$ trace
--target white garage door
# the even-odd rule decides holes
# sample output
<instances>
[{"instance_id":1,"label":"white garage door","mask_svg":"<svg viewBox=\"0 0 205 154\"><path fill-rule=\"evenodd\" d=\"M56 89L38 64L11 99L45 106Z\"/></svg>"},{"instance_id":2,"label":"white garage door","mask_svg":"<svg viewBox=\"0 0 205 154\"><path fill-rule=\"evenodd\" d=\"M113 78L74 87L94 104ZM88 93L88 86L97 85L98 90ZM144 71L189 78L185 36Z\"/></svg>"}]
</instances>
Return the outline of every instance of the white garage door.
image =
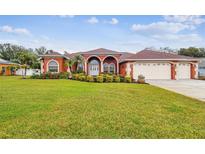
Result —
<instances>
[{"instance_id":1,"label":"white garage door","mask_svg":"<svg viewBox=\"0 0 205 154\"><path fill-rule=\"evenodd\" d=\"M134 79L138 79L138 74L139 76L141 74L145 76L145 79L171 79L171 64L167 63L162 63L163 62L159 63L137 63L134 65L134 69L133 74Z\"/></svg>"},{"instance_id":2,"label":"white garage door","mask_svg":"<svg viewBox=\"0 0 205 154\"><path fill-rule=\"evenodd\" d=\"M176 79L190 79L190 70L191 72L190 68L190 64L188 63L178 63L176 69Z\"/></svg>"}]
</instances>

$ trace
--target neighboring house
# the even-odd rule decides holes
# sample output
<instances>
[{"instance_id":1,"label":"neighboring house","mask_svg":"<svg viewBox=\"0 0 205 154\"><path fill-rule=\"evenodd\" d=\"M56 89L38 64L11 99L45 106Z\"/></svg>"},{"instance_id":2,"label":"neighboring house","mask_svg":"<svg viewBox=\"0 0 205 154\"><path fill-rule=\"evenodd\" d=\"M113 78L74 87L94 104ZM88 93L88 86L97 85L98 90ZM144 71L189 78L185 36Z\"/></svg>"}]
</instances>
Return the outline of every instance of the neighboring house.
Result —
<instances>
[{"instance_id":1,"label":"neighboring house","mask_svg":"<svg viewBox=\"0 0 205 154\"><path fill-rule=\"evenodd\" d=\"M16 69L15 71L15 66L20 65L15 63L14 63L0 58L0 75L15 75Z\"/></svg>"},{"instance_id":2,"label":"neighboring house","mask_svg":"<svg viewBox=\"0 0 205 154\"><path fill-rule=\"evenodd\" d=\"M201 58L199 63L199 67L198 72L199 70L199 76L205 76L205 58Z\"/></svg>"},{"instance_id":3,"label":"neighboring house","mask_svg":"<svg viewBox=\"0 0 205 154\"><path fill-rule=\"evenodd\" d=\"M48 52L44 55L41 55L41 72L45 73L46 72L70 72L69 68L65 66L65 61L79 54L84 57L84 64L81 66L85 73L91 75L98 75L101 73L107 73L120 74L122 77L127 75L132 77L132 79L136 80L140 74L144 75L146 79L194 79L198 77L198 59L186 56L156 51L154 51L147 49L141 51L136 53L136 54L124 52L119 52L101 48L93 50L84 52L80 52L69 54L68 53L62 54L52 51ZM76 65L73 64L72 71L76 71Z\"/></svg>"}]
</instances>

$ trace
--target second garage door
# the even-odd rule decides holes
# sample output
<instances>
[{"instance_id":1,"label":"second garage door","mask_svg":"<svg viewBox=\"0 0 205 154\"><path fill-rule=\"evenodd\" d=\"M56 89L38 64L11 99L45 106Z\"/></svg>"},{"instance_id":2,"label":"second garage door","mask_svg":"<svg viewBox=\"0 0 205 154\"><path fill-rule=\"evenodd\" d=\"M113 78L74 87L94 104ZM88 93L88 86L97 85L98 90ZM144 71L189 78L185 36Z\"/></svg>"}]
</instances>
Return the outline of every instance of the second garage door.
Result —
<instances>
[{"instance_id":1,"label":"second garage door","mask_svg":"<svg viewBox=\"0 0 205 154\"><path fill-rule=\"evenodd\" d=\"M171 64L167 63L163 62L165 63L136 63L134 64L133 77L134 79L138 79L138 75L142 74L147 79L171 79Z\"/></svg>"},{"instance_id":2,"label":"second garage door","mask_svg":"<svg viewBox=\"0 0 205 154\"><path fill-rule=\"evenodd\" d=\"M188 63L178 63L176 66L176 78L179 79L190 79L190 64Z\"/></svg>"}]
</instances>

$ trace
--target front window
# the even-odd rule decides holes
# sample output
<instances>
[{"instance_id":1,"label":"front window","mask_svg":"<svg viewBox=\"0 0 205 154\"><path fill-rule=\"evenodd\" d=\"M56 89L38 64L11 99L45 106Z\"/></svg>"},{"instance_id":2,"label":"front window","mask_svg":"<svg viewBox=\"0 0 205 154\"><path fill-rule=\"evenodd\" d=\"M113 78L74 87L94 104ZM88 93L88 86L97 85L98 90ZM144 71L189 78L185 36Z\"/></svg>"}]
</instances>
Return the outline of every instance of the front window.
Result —
<instances>
[{"instance_id":1,"label":"front window","mask_svg":"<svg viewBox=\"0 0 205 154\"><path fill-rule=\"evenodd\" d=\"M108 69L109 65L106 63L104 63L103 68L104 72L107 73L108 73Z\"/></svg>"},{"instance_id":2,"label":"front window","mask_svg":"<svg viewBox=\"0 0 205 154\"><path fill-rule=\"evenodd\" d=\"M109 63L104 63L103 66L104 73L108 73L113 74L115 73L115 64L114 63L108 64Z\"/></svg>"},{"instance_id":3,"label":"front window","mask_svg":"<svg viewBox=\"0 0 205 154\"><path fill-rule=\"evenodd\" d=\"M48 71L51 72L59 72L58 67L58 66L57 62L53 61L51 61L50 63L49 61L48 67Z\"/></svg>"},{"instance_id":4,"label":"front window","mask_svg":"<svg viewBox=\"0 0 205 154\"><path fill-rule=\"evenodd\" d=\"M109 73L114 74L115 72L115 66L112 62L112 64L110 64L109 71Z\"/></svg>"}]
</instances>

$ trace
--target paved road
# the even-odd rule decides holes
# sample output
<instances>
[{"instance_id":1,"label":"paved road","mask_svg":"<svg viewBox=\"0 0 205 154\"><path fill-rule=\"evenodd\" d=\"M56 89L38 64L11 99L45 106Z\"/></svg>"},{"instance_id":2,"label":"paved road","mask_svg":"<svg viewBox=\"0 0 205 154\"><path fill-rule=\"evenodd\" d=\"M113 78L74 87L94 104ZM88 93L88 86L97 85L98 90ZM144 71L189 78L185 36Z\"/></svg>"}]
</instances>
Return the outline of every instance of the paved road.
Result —
<instances>
[{"instance_id":1,"label":"paved road","mask_svg":"<svg viewBox=\"0 0 205 154\"><path fill-rule=\"evenodd\" d=\"M205 80L146 80L146 82L151 83L149 84L153 85L166 89L182 94L191 97L196 98L200 100L205 101Z\"/></svg>"}]
</instances>

